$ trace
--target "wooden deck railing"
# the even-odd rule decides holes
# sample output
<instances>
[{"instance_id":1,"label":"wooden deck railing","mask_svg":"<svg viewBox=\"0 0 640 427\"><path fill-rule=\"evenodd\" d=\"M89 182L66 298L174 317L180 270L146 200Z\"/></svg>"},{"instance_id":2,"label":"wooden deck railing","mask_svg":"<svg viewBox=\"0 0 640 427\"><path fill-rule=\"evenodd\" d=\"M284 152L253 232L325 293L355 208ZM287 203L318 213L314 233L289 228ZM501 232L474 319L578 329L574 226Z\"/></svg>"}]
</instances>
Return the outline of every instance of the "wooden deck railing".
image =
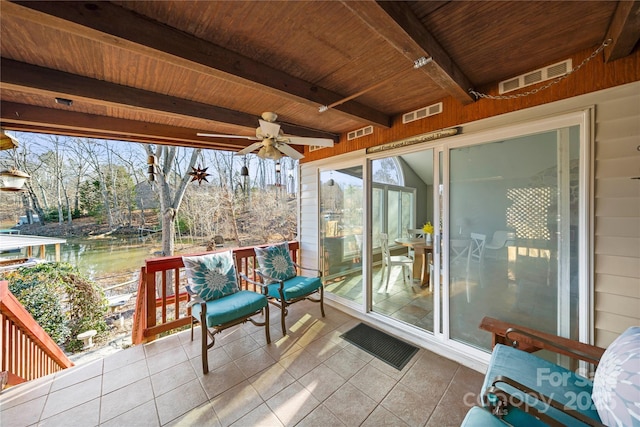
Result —
<instances>
[{"instance_id":1,"label":"wooden deck railing","mask_svg":"<svg viewBox=\"0 0 640 427\"><path fill-rule=\"evenodd\" d=\"M191 314L187 306L189 297L185 290L186 278L182 256L171 256L145 260L145 265L141 271L132 330L132 341L134 345L154 340L158 335L190 324ZM257 275L254 268L256 264L254 246L238 248L232 250L236 258L238 271L257 281ZM289 247L293 261L297 263L299 246L298 241L291 241ZM241 281L240 288L255 291L254 285Z\"/></svg>"},{"instance_id":2,"label":"wooden deck railing","mask_svg":"<svg viewBox=\"0 0 640 427\"><path fill-rule=\"evenodd\" d=\"M8 289L8 282L0 280L0 312L2 349L0 353L0 371L8 373L8 385L13 385L32 380L72 366L74 365L67 357L62 350L32 317Z\"/></svg>"}]
</instances>

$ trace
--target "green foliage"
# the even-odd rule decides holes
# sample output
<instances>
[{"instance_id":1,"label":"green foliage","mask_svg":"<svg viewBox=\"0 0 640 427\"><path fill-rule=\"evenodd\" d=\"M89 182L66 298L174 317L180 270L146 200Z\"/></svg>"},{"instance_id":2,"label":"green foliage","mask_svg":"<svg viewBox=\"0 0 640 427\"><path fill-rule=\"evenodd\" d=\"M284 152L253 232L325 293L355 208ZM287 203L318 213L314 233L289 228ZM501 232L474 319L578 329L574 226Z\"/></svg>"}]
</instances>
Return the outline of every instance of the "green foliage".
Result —
<instances>
[{"instance_id":1,"label":"green foliage","mask_svg":"<svg viewBox=\"0 0 640 427\"><path fill-rule=\"evenodd\" d=\"M5 273L3 279L9 281L9 289L46 332L59 344L64 346L67 351L79 351L82 347L83 343L75 338L78 334L90 329L96 330L100 334L108 329L104 319L108 308L102 289L79 272L68 263L43 263L33 267L23 268Z\"/></svg>"},{"instance_id":2,"label":"green foliage","mask_svg":"<svg viewBox=\"0 0 640 427\"><path fill-rule=\"evenodd\" d=\"M88 215L95 218L101 218L104 207L102 201L100 194L100 186L99 181L95 180L96 181L86 181L80 184L79 193L79 197L81 208L84 214Z\"/></svg>"},{"instance_id":3,"label":"green foliage","mask_svg":"<svg viewBox=\"0 0 640 427\"><path fill-rule=\"evenodd\" d=\"M57 208L49 208L45 213L45 222L58 222L59 218L59 213ZM80 218L80 211L73 209L72 212L72 219ZM68 210L63 206L63 221L66 221L68 217Z\"/></svg>"}]
</instances>

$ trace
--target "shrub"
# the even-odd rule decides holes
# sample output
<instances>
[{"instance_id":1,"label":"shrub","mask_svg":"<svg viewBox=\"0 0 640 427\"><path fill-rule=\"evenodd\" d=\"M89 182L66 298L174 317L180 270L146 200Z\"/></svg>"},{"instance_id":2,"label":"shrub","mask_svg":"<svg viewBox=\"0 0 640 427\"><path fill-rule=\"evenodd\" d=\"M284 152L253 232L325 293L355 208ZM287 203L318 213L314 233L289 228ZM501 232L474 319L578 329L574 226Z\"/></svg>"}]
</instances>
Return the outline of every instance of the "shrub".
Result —
<instances>
[{"instance_id":1,"label":"shrub","mask_svg":"<svg viewBox=\"0 0 640 427\"><path fill-rule=\"evenodd\" d=\"M103 290L96 284L80 273L68 263L44 263L31 267L24 267L4 274L4 279L9 282L9 289L46 332L60 345L64 345L66 350L72 352L81 350L83 343L75 338L78 334L90 329L96 330L99 334L107 330L105 316L108 308Z\"/></svg>"}]
</instances>

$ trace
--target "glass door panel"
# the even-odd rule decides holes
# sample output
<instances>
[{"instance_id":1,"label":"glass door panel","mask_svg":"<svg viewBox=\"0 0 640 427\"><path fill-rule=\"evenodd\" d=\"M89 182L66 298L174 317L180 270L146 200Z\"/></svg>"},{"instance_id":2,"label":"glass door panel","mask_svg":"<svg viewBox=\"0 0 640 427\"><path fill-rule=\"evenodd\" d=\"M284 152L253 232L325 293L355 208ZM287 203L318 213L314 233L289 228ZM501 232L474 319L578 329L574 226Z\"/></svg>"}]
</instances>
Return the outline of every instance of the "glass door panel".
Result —
<instances>
[{"instance_id":1,"label":"glass door panel","mask_svg":"<svg viewBox=\"0 0 640 427\"><path fill-rule=\"evenodd\" d=\"M320 247L323 255L322 264L325 290L343 298L363 305L362 263L363 211L364 204L363 194L362 166L352 168L320 172Z\"/></svg>"},{"instance_id":2,"label":"glass door panel","mask_svg":"<svg viewBox=\"0 0 640 427\"><path fill-rule=\"evenodd\" d=\"M579 125L552 131L467 147L451 149L449 159L449 329L451 338L479 348L490 349L490 335L478 333L478 326L483 316L491 316L567 337L578 337L578 256L580 149Z\"/></svg>"},{"instance_id":3,"label":"glass door panel","mask_svg":"<svg viewBox=\"0 0 640 427\"><path fill-rule=\"evenodd\" d=\"M372 250L372 282L371 286L373 311L428 331L433 331L433 296L428 281L423 283L424 277L422 267L424 263L426 271L430 271L431 256L424 262L421 253L417 255L413 247L402 242L409 238L409 229L421 228L424 223L430 220L433 224L433 202L428 198L433 196L433 150L429 149L402 155L373 160L371 164L372 176L371 192ZM391 263L383 263L382 238L386 239L390 256L394 258ZM405 267L396 263L397 259L406 261Z\"/></svg>"}]
</instances>

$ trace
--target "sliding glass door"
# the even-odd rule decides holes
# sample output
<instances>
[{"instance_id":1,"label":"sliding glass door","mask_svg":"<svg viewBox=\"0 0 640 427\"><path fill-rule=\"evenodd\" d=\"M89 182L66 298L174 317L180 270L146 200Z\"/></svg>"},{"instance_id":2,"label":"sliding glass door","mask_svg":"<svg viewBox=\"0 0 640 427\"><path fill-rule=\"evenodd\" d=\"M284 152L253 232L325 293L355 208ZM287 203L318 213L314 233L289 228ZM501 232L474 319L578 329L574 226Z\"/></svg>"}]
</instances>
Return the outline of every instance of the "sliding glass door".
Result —
<instances>
[{"instance_id":1,"label":"sliding glass door","mask_svg":"<svg viewBox=\"0 0 640 427\"><path fill-rule=\"evenodd\" d=\"M326 290L349 301L362 305L364 300L364 296L362 268L364 196L362 172L362 166L355 166L350 168L322 171L320 176L320 246L322 257L321 263Z\"/></svg>"},{"instance_id":2,"label":"sliding glass door","mask_svg":"<svg viewBox=\"0 0 640 427\"><path fill-rule=\"evenodd\" d=\"M490 349L490 335L478 333L478 324L486 315L568 337L577 338L579 329L579 294L580 185L581 167L580 128L576 125L533 134L451 149L449 153L449 265L449 333L451 339L484 349Z\"/></svg>"}]
</instances>

